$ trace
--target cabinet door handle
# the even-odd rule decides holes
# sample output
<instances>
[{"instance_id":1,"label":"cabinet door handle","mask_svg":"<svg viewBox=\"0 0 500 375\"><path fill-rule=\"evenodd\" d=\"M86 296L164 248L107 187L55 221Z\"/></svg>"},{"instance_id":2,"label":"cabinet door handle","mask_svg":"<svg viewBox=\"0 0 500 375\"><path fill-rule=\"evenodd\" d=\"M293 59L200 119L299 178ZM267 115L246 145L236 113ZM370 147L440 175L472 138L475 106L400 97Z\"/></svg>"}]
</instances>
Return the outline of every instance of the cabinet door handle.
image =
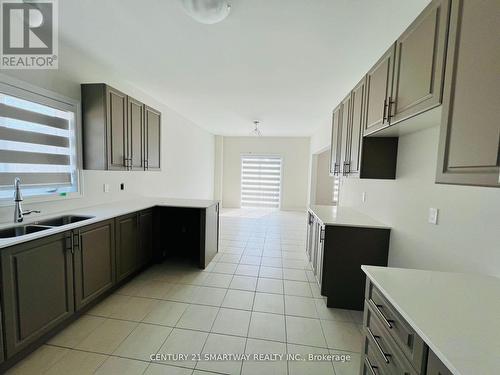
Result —
<instances>
[{"instance_id":1,"label":"cabinet door handle","mask_svg":"<svg viewBox=\"0 0 500 375\"><path fill-rule=\"evenodd\" d=\"M80 249L80 237L79 233L73 235L73 241L72 252L74 255L75 251Z\"/></svg>"},{"instance_id":2,"label":"cabinet door handle","mask_svg":"<svg viewBox=\"0 0 500 375\"><path fill-rule=\"evenodd\" d=\"M383 358L386 363L389 364L390 362L389 360L390 354L384 352L378 340L380 337L373 334L373 333L369 327L366 327L368 333L371 338L375 344L376 346L378 351L379 351Z\"/></svg>"},{"instance_id":3,"label":"cabinet door handle","mask_svg":"<svg viewBox=\"0 0 500 375\"><path fill-rule=\"evenodd\" d=\"M377 372L376 374L375 369L379 370L378 369L378 367L371 364L371 363L368 357L366 355L365 357L365 364L368 368L370 372L371 375L377 375Z\"/></svg>"},{"instance_id":4,"label":"cabinet door handle","mask_svg":"<svg viewBox=\"0 0 500 375\"><path fill-rule=\"evenodd\" d=\"M393 327L394 320L388 319L386 317L382 312L380 308L383 305L377 305L373 299L371 298L370 297L369 302L372 307L376 312L379 316L384 322L389 329L392 329Z\"/></svg>"},{"instance_id":5,"label":"cabinet door handle","mask_svg":"<svg viewBox=\"0 0 500 375\"><path fill-rule=\"evenodd\" d=\"M397 104L396 103L391 97L389 97L388 104L388 110L387 119L389 122L392 117L393 117L392 112L393 105Z\"/></svg>"},{"instance_id":6,"label":"cabinet door handle","mask_svg":"<svg viewBox=\"0 0 500 375\"><path fill-rule=\"evenodd\" d=\"M385 98L384 101L383 114L383 118L382 122L383 124L388 120L387 113L388 105L387 98Z\"/></svg>"},{"instance_id":7,"label":"cabinet door handle","mask_svg":"<svg viewBox=\"0 0 500 375\"><path fill-rule=\"evenodd\" d=\"M323 242L325 238L325 229L323 229L325 228L321 229L320 234L320 242Z\"/></svg>"}]
</instances>

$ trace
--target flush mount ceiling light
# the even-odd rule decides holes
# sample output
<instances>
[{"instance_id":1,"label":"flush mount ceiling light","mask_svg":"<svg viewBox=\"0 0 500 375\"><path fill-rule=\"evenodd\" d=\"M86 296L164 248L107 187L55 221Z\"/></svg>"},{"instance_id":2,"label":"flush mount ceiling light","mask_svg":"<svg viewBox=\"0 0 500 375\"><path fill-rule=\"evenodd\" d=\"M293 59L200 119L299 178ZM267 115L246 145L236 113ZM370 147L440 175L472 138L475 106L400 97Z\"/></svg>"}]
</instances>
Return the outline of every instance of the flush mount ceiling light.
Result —
<instances>
[{"instance_id":1,"label":"flush mount ceiling light","mask_svg":"<svg viewBox=\"0 0 500 375\"><path fill-rule=\"evenodd\" d=\"M229 0L181 0L183 6L187 14L197 21L204 24L214 24L222 21L229 15L231 7Z\"/></svg>"},{"instance_id":2,"label":"flush mount ceiling light","mask_svg":"<svg viewBox=\"0 0 500 375\"><path fill-rule=\"evenodd\" d=\"M254 122L253 120L254 126L254 128L252 132L251 131L251 136L255 136L259 137L262 136L262 133L260 129L259 130L260 121L256 120Z\"/></svg>"}]
</instances>

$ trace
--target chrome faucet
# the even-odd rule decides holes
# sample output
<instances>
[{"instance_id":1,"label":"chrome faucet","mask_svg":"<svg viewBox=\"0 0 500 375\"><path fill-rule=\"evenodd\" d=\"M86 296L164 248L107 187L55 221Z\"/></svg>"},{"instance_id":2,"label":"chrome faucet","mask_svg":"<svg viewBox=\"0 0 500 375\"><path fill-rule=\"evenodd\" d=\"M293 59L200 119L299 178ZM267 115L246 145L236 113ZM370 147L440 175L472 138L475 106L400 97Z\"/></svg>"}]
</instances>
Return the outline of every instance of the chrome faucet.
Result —
<instances>
[{"instance_id":1,"label":"chrome faucet","mask_svg":"<svg viewBox=\"0 0 500 375\"><path fill-rule=\"evenodd\" d=\"M14 186L14 198L15 206L14 217L14 221L15 223L19 223L23 221L23 219L24 215L28 215L32 213L39 213L42 211L36 210L29 210L23 211L21 203L23 200L20 187L20 178L16 177L15 179Z\"/></svg>"}]
</instances>

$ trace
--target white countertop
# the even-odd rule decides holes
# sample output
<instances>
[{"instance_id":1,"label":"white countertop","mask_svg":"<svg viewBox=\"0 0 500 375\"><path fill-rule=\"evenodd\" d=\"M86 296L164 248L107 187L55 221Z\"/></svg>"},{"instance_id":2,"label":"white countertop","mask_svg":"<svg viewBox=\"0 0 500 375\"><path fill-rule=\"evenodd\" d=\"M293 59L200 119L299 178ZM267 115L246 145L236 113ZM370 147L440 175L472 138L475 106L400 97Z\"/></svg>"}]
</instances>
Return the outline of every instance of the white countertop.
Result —
<instances>
[{"instance_id":1,"label":"white countertop","mask_svg":"<svg viewBox=\"0 0 500 375\"><path fill-rule=\"evenodd\" d=\"M374 283L453 374L468 375L480 375L498 374L500 367L500 279L492 276L382 267L361 266L368 278Z\"/></svg>"},{"instance_id":2,"label":"white countertop","mask_svg":"<svg viewBox=\"0 0 500 375\"><path fill-rule=\"evenodd\" d=\"M360 227L390 229L390 227L371 218L355 210L348 207L331 206L321 205L312 205L308 208L326 225Z\"/></svg>"},{"instance_id":3,"label":"white countertop","mask_svg":"<svg viewBox=\"0 0 500 375\"><path fill-rule=\"evenodd\" d=\"M156 197L157 198L136 198L124 201L120 201L64 211L44 216L40 215L30 218L27 217L23 223L16 224L12 223L5 223L0 225L0 229L6 228L19 225L28 225L35 222L65 215L73 215L92 216L93 218L75 223L49 229L21 236L4 239L0 239L0 249L17 244L80 227L119 216L133 212L157 206L166 207L207 208L219 202L212 200L180 199Z\"/></svg>"}]
</instances>

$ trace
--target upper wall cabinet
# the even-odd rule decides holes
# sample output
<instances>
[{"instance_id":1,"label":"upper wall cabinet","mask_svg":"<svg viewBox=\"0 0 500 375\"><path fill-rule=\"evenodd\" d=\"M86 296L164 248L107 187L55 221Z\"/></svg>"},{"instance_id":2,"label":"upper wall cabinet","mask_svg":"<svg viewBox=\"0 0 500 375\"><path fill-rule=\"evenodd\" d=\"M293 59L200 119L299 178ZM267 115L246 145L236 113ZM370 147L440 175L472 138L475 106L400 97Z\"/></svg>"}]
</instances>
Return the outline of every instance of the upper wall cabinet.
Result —
<instances>
[{"instance_id":1,"label":"upper wall cabinet","mask_svg":"<svg viewBox=\"0 0 500 375\"><path fill-rule=\"evenodd\" d=\"M160 138L161 116L160 112L148 107L139 101L105 84L82 84L83 149L84 163L84 169L105 170L160 170Z\"/></svg>"},{"instance_id":2,"label":"upper wall cabinet","mask_svg":"<svg viewBox=\"0 0 500 375\"><path fill-rule=\"evenodd\" d=\"M341 132L341 104L332 112L332 123L331 142L331 146L330 153L331 151L330 160L330 174L335 176L339 174L340 172L341 159L340 142L339 143Z\"/></svg>"},{"instance_id":3,"label":"upper wall cabinet","mask_svg":"<svg viewBox=\"0 0 500 375\"><path fill-rule=\"evenodd\" d=\"M145 160L145 148L146 144L145 139L145 106L139 101L130 97L127 97L128 125L129 135L127 144L129 157L129 162L131 170L144 170L146 165Z\"/></svg>"},{"instance_id":4,"label":"upper wall cabinet","mask_svg":"<svg viewBox=\"0 0 500 375\"><path fill-rule=\"evenodd\" d=\"M451 20L445 81L443 106L436 182L443 183L500 187L499 171L500 151L500 122L499 118L500 104L500 50L499 46L500 34L500 2L496 0L484 0L479 2L473 1L452 1Z\"/></svg>"},{"instance_id":5,"label":"upper wall cabinet","mask_svg":"<svg viewBox=\"0 0 500 375\"><path fill-rule=\"evenodd\" d=\"M367 94L366 101L366 116L364 132L365 135L370 134L389 125L388 118L389 103L391 100L394 66L395 48L394 44L379 60L371 70L366 74L366 90Z\"/></svg>"},{"instance_id":6,"label":"upper wall cabinet","mask_svg":"<svg viewBox=\"0 0 500 375\"><path fill-rule=\"evenodd\" d=\"M347 151L344 163L345 175L354 175L358 174L360 170L361 155L362 129L363 129L365 110L364 112L365 100L365 87L366 89L365 79L363 79L352 91L350 95L350 119L348 129L348 144Z\"/></svg>"},{"instance_id":7,"label":"upper wall cabinet","mask_svg":"<svg viewBox=\"0 0 500 375\"><path fill-rule=\"evenodd\" d=\"M446 42L448 27L450 0L439 0L430 4L409 27L396 42L394 83L391 97L388 101L389 124L394 124L440 105L442 101L442 93L445 57L446 57Z\"/></svg>"},{"instance_id":8,"label":"upper wall cabinet","mask_svg":"<svg viewBox=\"0 0 500 375\"><path fill-rule=\"evenodd\" d=\"M350 118L351 110L350 112L351 102L351 96L349 95L341 102L340 121L341 126L340 130L339 147L340 153L341 167L341 171L344 176L347 171L346 163L348 163L349 146L349 142Z\"/></svg>"},{"instance_id":9,"label":"upper wall cabinet","mask_svg":"<svg viewBox=\"0 0 500 375\"><path fill-rule=\"evenodd\" d=\"M151 170L160 170L160 160L161 154L160 150L161 122L161 113L157 111L152 108L145 106L145 137L146 141L145 160L146 169Z\"/></svg>"}]
</instances>

